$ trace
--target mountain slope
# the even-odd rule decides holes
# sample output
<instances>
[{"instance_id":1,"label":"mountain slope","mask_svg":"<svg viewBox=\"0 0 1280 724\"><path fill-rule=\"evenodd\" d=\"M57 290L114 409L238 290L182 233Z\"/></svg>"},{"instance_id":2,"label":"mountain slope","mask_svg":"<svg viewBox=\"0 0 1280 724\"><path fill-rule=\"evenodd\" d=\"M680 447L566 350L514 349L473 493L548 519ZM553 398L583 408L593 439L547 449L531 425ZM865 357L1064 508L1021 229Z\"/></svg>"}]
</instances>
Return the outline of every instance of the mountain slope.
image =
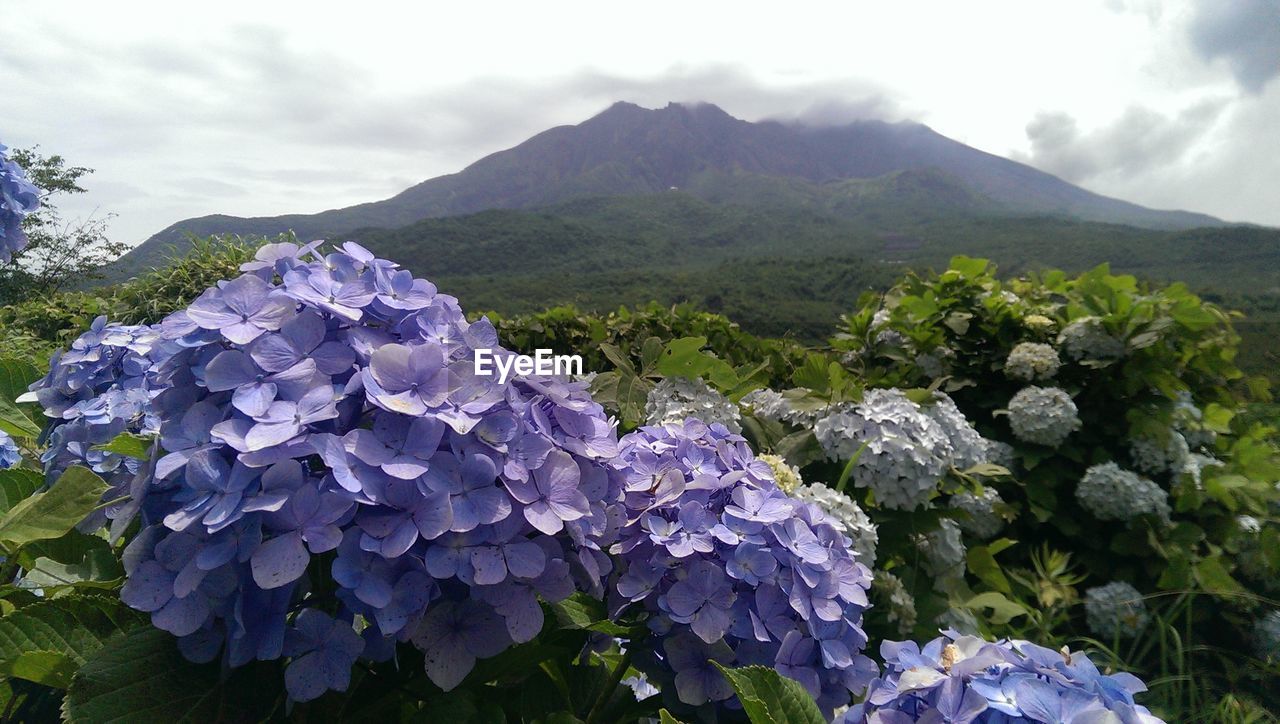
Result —
<instances>
[{"instance_id":1,"label":"mountain slope","mask_svg":"<svg viewBox=\"0 0 1280 724\"><path fill-rule=\"evenodd\" d=\"M957 205L966 213L1050 214L1151 228L1172 229L1222 225L1217 218L1180 211L1157 211L1085 191L1051 175L953 141L920 124L861 121L841 126L818 128L772 122L752 123L736 119L715 106L673 104L655 111L620 102L582 124L552 128L511 149L488 155L460 172L430 179L385 200L311 214L250 218L215 215L186 220L166 228L120 260L113 276L126 276L158 260L166 247L181 243L187 234L272 234L293 230L304 238L338 237L366 227L396 228L426 218L467 214L489 209L526 209L552 205L583 196L651 194L678 187L706 199L777 205L770 193L780 186L765 182L752 194L743 180L763 178L805 184L811 202L830 208L849 195L848 183L907 172L918 200L935 201L934 212ZM863 194L854 213L866 213L875 200ZM932 195L925 181L937 183L939 195Z\"/></svg>"}]
</instances>

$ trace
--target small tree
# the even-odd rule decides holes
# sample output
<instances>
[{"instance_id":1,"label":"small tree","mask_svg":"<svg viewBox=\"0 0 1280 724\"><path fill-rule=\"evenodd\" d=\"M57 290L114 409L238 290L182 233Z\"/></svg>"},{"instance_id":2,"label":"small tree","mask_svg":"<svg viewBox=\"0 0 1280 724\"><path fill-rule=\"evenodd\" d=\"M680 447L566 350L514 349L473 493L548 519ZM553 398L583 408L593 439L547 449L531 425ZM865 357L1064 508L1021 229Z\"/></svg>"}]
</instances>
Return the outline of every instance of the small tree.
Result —
<instances>
[{"instance_id":1,"label":"small tree","mask_svg":"<svg viewBox=\"0 0 1280 724\"><path fill-rule=\"evenodd\" d=\"M102 277L99 268L129 249L127 243L110 240L106 234L107 224L114 215L108 214L73 220L63 219L54 200L63 196L87 192L79 181L94 171L88 168L68 165L60 155L44 156L34 149L13 150L10 157L27 171L28 178L41 191L41 208L24 220L23 226L30 243L7 264L0 264L0 304L7 304L55 292L71 284Z\"/></svg>"}]
</instances>

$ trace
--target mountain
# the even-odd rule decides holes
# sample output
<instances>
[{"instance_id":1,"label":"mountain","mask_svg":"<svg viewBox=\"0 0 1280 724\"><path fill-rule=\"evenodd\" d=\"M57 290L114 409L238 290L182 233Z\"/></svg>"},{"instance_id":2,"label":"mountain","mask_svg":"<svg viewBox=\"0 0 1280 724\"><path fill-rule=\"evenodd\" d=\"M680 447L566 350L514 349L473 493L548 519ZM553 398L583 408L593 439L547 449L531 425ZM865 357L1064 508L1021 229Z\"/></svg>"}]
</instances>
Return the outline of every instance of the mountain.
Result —
<instances>
[{"instance_id":1,"label":"mountain","mask_svg":"<svg viewBox=\"0 0 1280 724\"><path fill-rule=\"evenodd\" d=\"M517 146L482 158L458 173L432 178L385 200L311 214L250 218L216 215L180 221L155 235L117 262L111 275L119 279L159 261L169 247L182 244L187 234L270 235L292 230L305 239L346 237L357 229L401 227L424 219L463 215L491 209L536 209L591 196L632 196L682 191L708 201L778 208L799 204L842 218L876 219L910 212L930 215L1048 215L1155 229L1180 229L1224 225L1218 218L1182 211L1157 211L1089 192L1036 169L955 142L918 123L861 121L839 126L817 127L768 121L752 123L735 118L713 105L671 105L653 110L619 102L581 124L551 128Z\"/></svg>"}]
</instances>

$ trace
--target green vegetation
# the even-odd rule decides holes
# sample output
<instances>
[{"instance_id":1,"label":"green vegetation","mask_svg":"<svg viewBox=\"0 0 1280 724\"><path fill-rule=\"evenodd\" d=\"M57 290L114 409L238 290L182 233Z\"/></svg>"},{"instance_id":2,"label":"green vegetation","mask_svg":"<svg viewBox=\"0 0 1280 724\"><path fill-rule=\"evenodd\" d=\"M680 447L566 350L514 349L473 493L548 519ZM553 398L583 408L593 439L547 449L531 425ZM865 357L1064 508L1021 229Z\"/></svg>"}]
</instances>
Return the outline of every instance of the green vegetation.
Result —
<instances>
[{"instance_id":1,"label":"green vegetation","mask_svg":"<svg viewBox=\"0 0 1280 724\"><path fill-rule=\"evenodd\" d=\"M1274 583L1280 575L1279 422L1267 382L1237 369L1238 321L1181 285L1156 286L1102 267L1079 273L1000 274L986 261L958 257L942 273L902 273L883 261L861 264L847 256L804 259L729 254L686 268L651 260L646 275L589 267L602 252L590 244L624 242L550 216L520 233L508 212L493 212L480 233L465 218L439 222L455 236L413 248L412 266L475 310L489 306L502 343L516 351L544 347L585 354L594 394L626 431L644 422L648 393L669 377L701 378L735 405L761 387L784 391L791 404L814 413L858 403L870 389L899 388L919 405L944 390L984 436L1013 446L1010 463L947 471L924 508L900 511L847 482L862 453L841 460L825 455L813 425L770 419L742 405L743 432L757 451L778 454L810 483L848 491L881 531L874 575L900 581L917 616L912 624L888 617L894 606L879 593L865 623L871 641L923 636L958 621L989 638L1016 637L1088 650L1100 664L1139 674L1152 690L1141 702L1169 721L1273 721L1280 710L1278 660L1252 651L1251 626L1277 604ZM0 425L22 443L23 466L0 473L0 541L8 581L19 568L47 594L42 598L17 585L0 585L0 695L18 720L133 718L143 707L197 719L323 719L359 713L371 718L515 716L545 721L624 720L643 714L675 721L654 699L635 703L617 681L630 669L617 650L579 656L592 631L623 635L626 629L583 600L547 609L547 626L535 641L485 662L469 685L447 695L421 680L422 658L355 671L349 689L285 711L279 662L257 662L226 676L215 664L195 665L178 656L172 640L119 602L124 542L71 529L96 506L106 484L86 469L73 468L48 488L38 470L37 409L11 404L56 347L65 347L99 315L130 323L156 323L250 260L259 241L226 238L199 241L191 254L125 283L91 292L62 292L0 308ZM1089 467L1110 462L1130 467L1137 438L1199 435L1193 449L1217 463L1150 474L1171 506L1167 523L1156 514L1105 523L1078 502L1075 490ZM1054 347L1062 368L1043 384L1061 387L1074 398L1081 426L1056 448L1020 439L1007 420L1008 403L1026 384L1006 372L1009 354L1024 342ZM965 533L958 568L945 577L930 568L921 541L971 517L955 498L998 490L1001 531L993 537ZM759 668L726 675L756 721L813 721L813 711L795 683ZM1082 602L1088 590L1112 580L1137 586L1150 616L1140 637L1104 637L1090 630ZM1093 319L1118 348L1114 358L1073 357L1063 330ZM547 234L564 233L574 247L537 273L520 249ZM683 228L716 229L725 208L691 204ZM125 436L111 443L118 455L147 457L145 441ZM491 275L467 266L500 248L509 255ZM140 676L149 681L146 696L112 695ZM437 250L441 262L468 273L434 274L427 262ZM1049 263L1025 249L1022 271ZM1185 243L1232 244L1232 234ZM580 304L530 312L554 301ZM998 238L987 220L973 225ZM754 321L739 328L738 311Z\"/></svg>"}]
</instances>

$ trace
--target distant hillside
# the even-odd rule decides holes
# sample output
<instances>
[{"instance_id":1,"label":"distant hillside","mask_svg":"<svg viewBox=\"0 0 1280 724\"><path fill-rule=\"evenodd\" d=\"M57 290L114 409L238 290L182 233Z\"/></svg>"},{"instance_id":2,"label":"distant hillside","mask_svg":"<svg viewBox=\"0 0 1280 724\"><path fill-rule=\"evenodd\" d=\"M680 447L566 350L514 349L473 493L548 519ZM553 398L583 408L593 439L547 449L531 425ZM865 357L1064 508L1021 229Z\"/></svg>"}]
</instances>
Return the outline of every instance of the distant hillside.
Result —
<instances>
[{"instance_id":1,"label":"distant hillside","mask_svg":"<svg viewBox=\"0 0 1280 724\"><path fill-rule=\"evenodd\" d=\"M1010 275L1052 267L1079 272L1110 259L1114 270L1161 282L1182 281L1211 300L1251 313L1236 324L1248 338L1245 350L1248 368L1261 372L1280 349L1280 229L1229 227L1166 231L1048 217L1011 217L979 213L931 216L919 213L901 196L873 221L865 214L841 215L839 209L790 203L774 208L711 202L684 191L648 195L582 198L534 211L497 210L464 216L424 220L398 229L359 229L350 235L382 255L391 257L461 298L469 309L515 314L567 303L602 312L627 304L688 301L727 314L752 331L772 335L791 333L811 341L827 335L835 321L865 291L884 288L908 269L942 268L956 252L992 258ZM881 180L847 195L852 199L887 188Z\"/></svg>"},{"instance_id":2,"label":"distant hillside","mask_svg":"<svg viewBox=\"0 0 1280 724\"><path fill-rule=\"evenodd\" d=\"M1036 169L957 143L920 124L861 121L835 127L810 127L772 122L752 123L736 119L713 105L671 105L655 111L621 102L581 124L552 128L511 149L486 156L460 172L427 180L389 199L307 215L249 218L216 215L180 221L152 237L113 266L112 278L122 278L155 263L169 246L182 246L188 233L200 236L216 233L271 234L292 230L304 238L338 238L367 227L396 228L424 219L468 214L490 209L528 209L556 205L583 196L660 194L676 188L710 201L777 207L793 202L842 216L871 216L905 206L938 214L1051 215L1159 229L1182 229L1223 224L1213 217L1181 211L1158 211L1091 193ZM867 179L880 179L882 183L867 187Z\"/></svg>"}]
</instances>

